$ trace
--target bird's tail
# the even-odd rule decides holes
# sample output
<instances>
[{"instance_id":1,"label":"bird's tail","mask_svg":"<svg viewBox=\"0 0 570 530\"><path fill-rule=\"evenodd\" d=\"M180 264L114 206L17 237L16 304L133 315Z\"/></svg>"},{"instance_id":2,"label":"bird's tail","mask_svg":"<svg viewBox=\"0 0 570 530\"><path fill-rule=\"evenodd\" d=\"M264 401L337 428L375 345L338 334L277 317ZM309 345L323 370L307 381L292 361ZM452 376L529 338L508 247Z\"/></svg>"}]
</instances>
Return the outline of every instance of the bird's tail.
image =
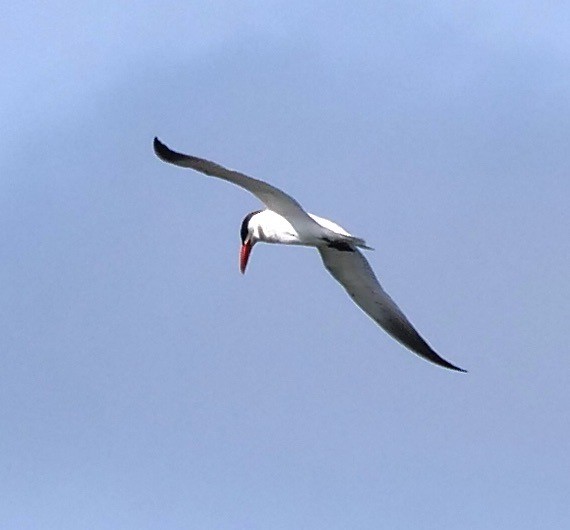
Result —
<instances>
[{"instance_id":1,"label":"bird's tail","mask_svg":"<svg viewBox=\"0 0 570 530\"><path fill-rule=\"evenodd\" d=\"M353 236L345 236L346 241L352 245L359 248L369 250L373 250L375 249L367 245L364 239Z\"/></svg>"}]
</instances>

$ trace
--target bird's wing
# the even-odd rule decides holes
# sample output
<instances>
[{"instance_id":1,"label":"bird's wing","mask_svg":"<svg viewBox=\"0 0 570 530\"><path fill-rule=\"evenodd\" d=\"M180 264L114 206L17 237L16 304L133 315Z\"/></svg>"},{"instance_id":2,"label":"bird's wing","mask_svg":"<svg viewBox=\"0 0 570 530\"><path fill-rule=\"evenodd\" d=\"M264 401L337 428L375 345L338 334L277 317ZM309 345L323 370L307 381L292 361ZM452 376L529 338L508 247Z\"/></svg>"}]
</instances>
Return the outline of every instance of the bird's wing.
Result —
<instances>
[{"instance_id":1,"label":"bird's wing","mask_svg":"<svg viewBox=\"0 0 570 530\"><path fill-rule=\"evenodd\" d=\"M237 171L228 169L211 161L173 151L155 137L154 142L154 151L161 160L181 167L190 168L210 176L219 178L240 186L254 195L270 209L287 219L294 227L298 228L302 225L320 229L320 225L313 220L296 200L281 190L263 181L252 178Z\"/></svg>"},{"instance_id":2,"label":"bird's wing","mask_svg":"<svg viewBox=\"0 0 570 530\"><path fill-rule=\"evenodd\" d=\"M465 372L466 371L450 363L438 355L419 334L396 304L382 288L368 262L361 252L356 249L352 251L340 250L327 247L318 247L324 264L331 274L345 289L356 304L388 333L394 338L415 353L436 364L454 370Z\"/></svg>"}]
</instances>

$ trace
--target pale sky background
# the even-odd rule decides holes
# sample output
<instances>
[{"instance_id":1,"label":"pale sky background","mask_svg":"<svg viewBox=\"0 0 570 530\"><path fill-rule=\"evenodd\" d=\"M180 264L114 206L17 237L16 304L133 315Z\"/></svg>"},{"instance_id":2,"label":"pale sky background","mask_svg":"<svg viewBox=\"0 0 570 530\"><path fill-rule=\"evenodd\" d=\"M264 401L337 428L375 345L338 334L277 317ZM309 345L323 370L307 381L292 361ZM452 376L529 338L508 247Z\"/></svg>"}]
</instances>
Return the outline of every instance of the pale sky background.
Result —
<instances>
[{"instance_id":1,"label":"pale sky background","mask_svg":"<svg viewBox=\"0 0 570 530\"><path fill-rule=\"evenodd\" d=\"M570 309L570 8L566 2L258 2L98 2L15 2L5 5L0 19L2 58L0 73L0 238L0 529L431 529L562 528L570 526ZM323 268L313 249L257 246L245 278L238 271L239 225L245 214L259 207L255 198L228 184L161 163L151 151L155 134L175 149L212 159L283 187L314 214L332 218L377 249L367 255L385 287L436 350L470 374L453 373L425 362L388 337L356 307Z\"/></svg>"}]
</instances>

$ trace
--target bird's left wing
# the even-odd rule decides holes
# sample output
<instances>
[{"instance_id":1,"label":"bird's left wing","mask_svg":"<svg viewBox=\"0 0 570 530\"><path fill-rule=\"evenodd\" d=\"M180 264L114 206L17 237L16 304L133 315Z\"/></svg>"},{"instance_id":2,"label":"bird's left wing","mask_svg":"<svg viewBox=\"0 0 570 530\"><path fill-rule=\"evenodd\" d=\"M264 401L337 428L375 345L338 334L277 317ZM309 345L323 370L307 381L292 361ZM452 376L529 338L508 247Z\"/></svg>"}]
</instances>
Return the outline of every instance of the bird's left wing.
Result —
<instances>
[{"instance_id":1,"label":"bird's left wing","mask_svg":"<svg viewBox=\"0 0 570 530\"><path fill-rule=\"evenodd\" d=\"M454 370L465 372L466 371L450 363L438 355L419 334L389 295L384 291L365 257L359 250L339 250L327 247L318 247L324 264L334 278L343 286L355 303L390 335L416 354L440 366Z\"/></svg>"},{"instance_id":2,"label":"bird's left wing","mask_svg":"<svg viewBox=\"0 0 570 530\"><path fill-rule=\"evenodd\" d=\"M287 219L294 227L300 224L309 225L314 228L320 227L307 213L295 199L276 187L265 182L248 176L235 170L228 169L212 161L181 153L172 150L155 137L153 146L156 154L161 160L181 167L190 168L207 175L222 179L241 187L254 195L270 209Z\"/></svg>"}]
</instances>

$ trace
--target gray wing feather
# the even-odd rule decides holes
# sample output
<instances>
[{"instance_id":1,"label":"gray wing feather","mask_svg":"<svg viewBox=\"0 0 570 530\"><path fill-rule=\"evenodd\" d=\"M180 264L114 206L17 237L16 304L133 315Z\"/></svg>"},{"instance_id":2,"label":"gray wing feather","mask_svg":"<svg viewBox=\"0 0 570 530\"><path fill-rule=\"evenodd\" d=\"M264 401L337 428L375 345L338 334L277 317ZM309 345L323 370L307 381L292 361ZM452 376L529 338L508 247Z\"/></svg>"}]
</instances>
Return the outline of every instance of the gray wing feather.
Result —
<instances>
[{"instance_id":1,"label":"gray wing feather","mask_svg":"<svg viewBox=\"0 0 570 530\"><path fill-rule=\"evenodd\" d=\"M286 218L291 224L295 225L295 221L314 226L320 226L313 220L296 200L281 190L263 181L255 179L237 171L228 169L212 161L173 151L164 144L156 137L153 144L156 155L163 161L182 167L193 169L207 175L222 179L242 187L254 195L271 210Z\"/></svg>"},{"instance_id":2,"label":"gray wing feather","mask_svg":"<svg viewBox=\"0 0 570 530\"><path fill-rule=\"evenodd\" d=\"M438 355L419 334L397 305L382 288L368 262L361 252L356 249L351 252L325 247L319 247L319 252L325 266L330 273L345 289L354 302L370 317L395 339L418 355L438 365L454 370L464 372L466 371L450 363Z\"/></svg>"}]
</instances>

